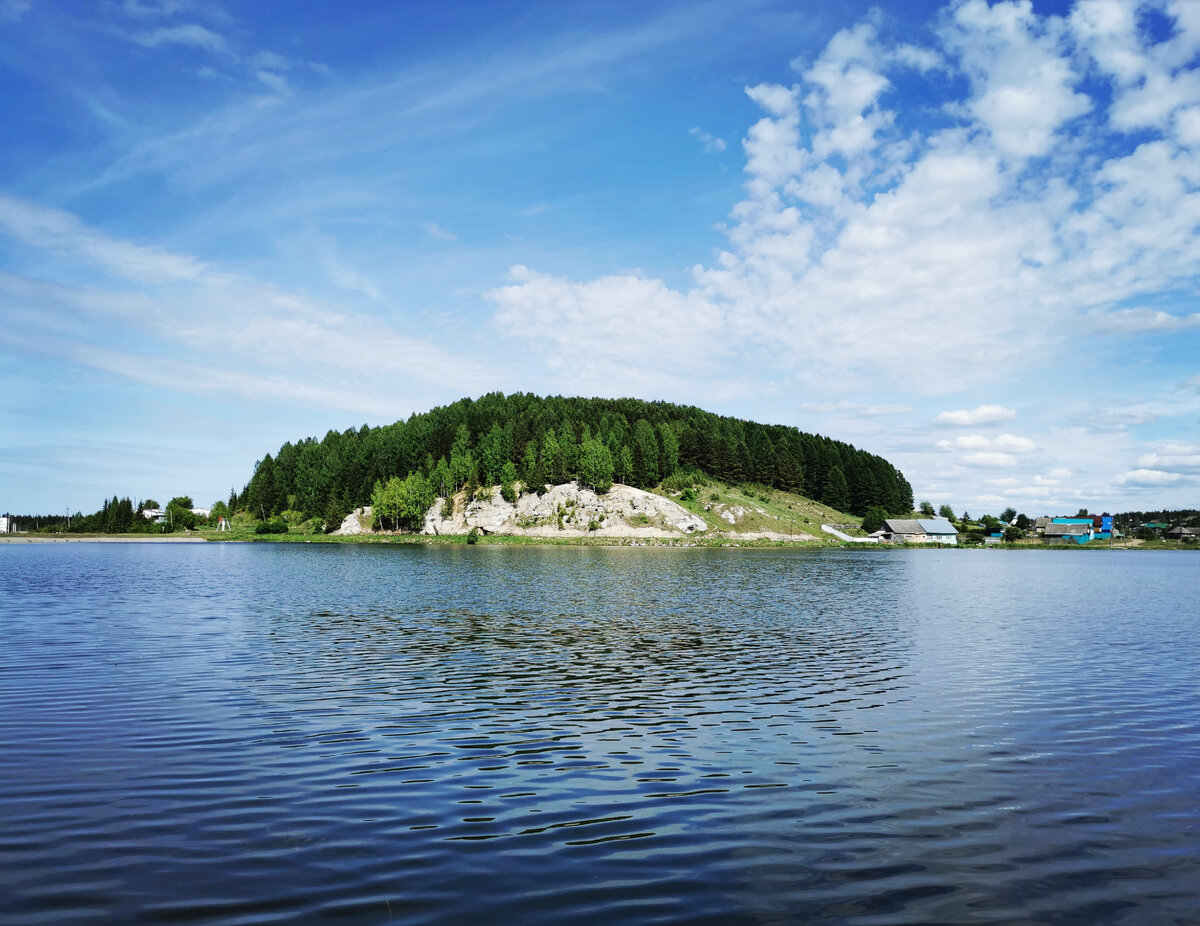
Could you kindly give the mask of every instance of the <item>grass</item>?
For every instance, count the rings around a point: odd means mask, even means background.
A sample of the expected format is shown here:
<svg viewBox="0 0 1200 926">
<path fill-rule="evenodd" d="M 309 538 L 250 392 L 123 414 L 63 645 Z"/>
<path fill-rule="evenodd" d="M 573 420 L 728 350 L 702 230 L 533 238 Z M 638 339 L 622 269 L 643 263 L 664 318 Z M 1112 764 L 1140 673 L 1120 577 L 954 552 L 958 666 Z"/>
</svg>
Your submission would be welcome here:
<svg viewBox="0 0 1200 926">
<path fill-rule="evenodd" d="M 731 486 L 715 482 L 700 489 L 695 500 L 684 501 L 680 492 L 657 491 L 703 519 L 708 525 L 710 533 L 731 533 L 771 532 L 778 534 L 809 534 L 825 542 L 833 539 L 821 530 L 821 524 L 841 525 L 847 534 L 861 534 L 859 517 L 835 509 L 799 495 L 761 486 Z M 733 524 L 721 516 L 722 511 L 730 511 L 736 508 L 744 509 Z M 852 529 L 845 530 L 845 525 L 851 525 Z"/>
</svg>

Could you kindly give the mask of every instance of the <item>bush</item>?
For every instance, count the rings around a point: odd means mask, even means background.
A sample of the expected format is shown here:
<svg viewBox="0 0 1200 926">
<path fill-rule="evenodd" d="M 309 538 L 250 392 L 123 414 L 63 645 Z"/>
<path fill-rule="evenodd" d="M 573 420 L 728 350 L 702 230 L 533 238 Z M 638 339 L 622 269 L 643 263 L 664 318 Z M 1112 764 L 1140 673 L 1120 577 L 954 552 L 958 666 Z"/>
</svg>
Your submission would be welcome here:
<svg viewBox="0 0 1200 926">
<path fill-rule="evenodd" d="M 281 516 L 264 521 L 260 521 L 255 528 L 255 533 L 259 535 L 276 534 L 283 534 L 288 532 L 289 528 L 287 523 Z"/>
<path fill-rule="evenodd" d="M 477 543 L 480 534 L 478 527 L 472 527 L 466 538 L 466 543 L 472 545 Z"/>
<path fill-rule="evenodd" d="M 882 506 L 874 505 L 869 507 L 862 520 L 862 529 L 868 533 L 873 533 L 881 528 L 885 519 L 888 517 L 888 512 Z"/>
<path fill-rule="evenodd" d="M 697 490 L 693 487 L 690 486 L 682 490 L 680 497 L 682 502 L 694 502 L 697 498 Z"/>
</svg>

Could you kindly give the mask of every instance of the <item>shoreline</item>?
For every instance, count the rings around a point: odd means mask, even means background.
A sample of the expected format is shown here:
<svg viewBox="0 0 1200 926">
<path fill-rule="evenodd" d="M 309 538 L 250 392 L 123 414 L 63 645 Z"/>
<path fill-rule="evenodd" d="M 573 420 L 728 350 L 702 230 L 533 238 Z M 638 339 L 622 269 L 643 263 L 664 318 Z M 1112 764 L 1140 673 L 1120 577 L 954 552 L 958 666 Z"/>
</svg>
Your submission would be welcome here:
<svg viewBox="0 0 1200 926">
<path fill-rule="evenodd" d="M 0 534 L 0 543 L 51 543 L 68 542 L 131 543 L 209 543 L 208 537 L 189 535 L 178 536 L 174 535 L 96 535 L 82 534 L 76 535 Z"/>
</svg>

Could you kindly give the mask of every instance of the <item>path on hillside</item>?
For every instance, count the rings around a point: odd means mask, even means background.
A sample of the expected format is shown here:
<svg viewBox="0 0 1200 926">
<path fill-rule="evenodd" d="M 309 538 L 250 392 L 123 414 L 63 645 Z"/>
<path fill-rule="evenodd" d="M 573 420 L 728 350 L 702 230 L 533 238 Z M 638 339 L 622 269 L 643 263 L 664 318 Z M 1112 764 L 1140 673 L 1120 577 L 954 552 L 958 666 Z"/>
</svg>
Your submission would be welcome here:
<svg viewBox="0 0 1200 926">
<path fill-rule="evenodd" d="M 831 524 L 821 524 L 822 531 L 830 534 L 845 542 L 860 543 L 878 543 L 878 538 L 873 538 L 853 537 L 839 530 Z"/>
</svg>

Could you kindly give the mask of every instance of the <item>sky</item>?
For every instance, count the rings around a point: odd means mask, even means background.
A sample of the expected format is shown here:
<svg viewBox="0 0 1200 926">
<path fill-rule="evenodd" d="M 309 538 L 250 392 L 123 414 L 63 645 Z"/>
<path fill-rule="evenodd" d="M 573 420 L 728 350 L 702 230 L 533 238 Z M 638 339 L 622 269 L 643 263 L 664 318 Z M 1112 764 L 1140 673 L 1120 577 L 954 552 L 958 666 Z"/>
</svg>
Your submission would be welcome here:
<svg viewBox="0 0 1200 926">
<path fill-rule="evenodd" d="M 257 460 L 286 441 L 393 420 L 490 391 L 660 399 L 827 435 L 886 457 L 906 474 L 917 498 L 981 516 L 1010 506 L 1029 515 L 1200 507 L 1200 9 L 1193 0 L 1042 2 L 549 2 L 269 4 L 180 0 L 0 1 L 0 509 L 23 513 L 97 510 L 105 497 L 221 499 L 246 483 Z"/>
</svg>

